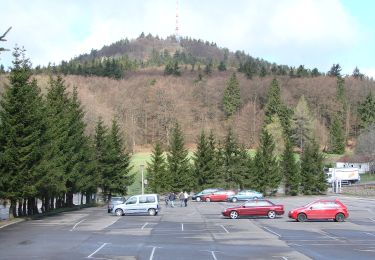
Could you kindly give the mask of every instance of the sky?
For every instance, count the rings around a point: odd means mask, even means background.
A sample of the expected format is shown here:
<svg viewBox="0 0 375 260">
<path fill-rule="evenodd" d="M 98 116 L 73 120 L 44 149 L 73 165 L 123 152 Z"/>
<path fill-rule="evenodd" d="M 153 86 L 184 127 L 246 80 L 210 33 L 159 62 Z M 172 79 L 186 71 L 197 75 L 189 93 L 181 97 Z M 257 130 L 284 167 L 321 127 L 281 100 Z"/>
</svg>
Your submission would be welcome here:
<svg viewBox="0 0 375 260">
<path fill-rule="evenodd" d="M 351 74 L 356 66 L 368 76 L 375 78 L 375 20 L 372 15 L 375 8 L 375 1 L 369 0 L 206 0 L 178 0 L 178 13 L 179 35 L 216 43 L 220 47 L 225 47 L 232 51 L 240 50 L 254 57 L 262 58 L 270 62 L 292 66 L 304 65 L 308 69 L 318 68 L 321 72 L 327 72 L 333 64 L 340 64 L 343 74 Z M 33 65 L 46 65 L 50 62 L 58 64 L 63 60 L 69 60 L 80 54 L 86 53 L 125 38 L 134 39 L 144 32 L 164 38 L 175 33 L 176 21 L 176 0 L 12 0 L 0 0 L 0 32 L 1 36 L 11 25 L 11 31 L 6 35 L 8 42 L 0 42 L 1 47 L 12 49 L 16 46 L 24 47 Z M 7 67 L 11 66 L 12 56 L 11 51 L 0 53 L 0 63 Z"/>
</svg>

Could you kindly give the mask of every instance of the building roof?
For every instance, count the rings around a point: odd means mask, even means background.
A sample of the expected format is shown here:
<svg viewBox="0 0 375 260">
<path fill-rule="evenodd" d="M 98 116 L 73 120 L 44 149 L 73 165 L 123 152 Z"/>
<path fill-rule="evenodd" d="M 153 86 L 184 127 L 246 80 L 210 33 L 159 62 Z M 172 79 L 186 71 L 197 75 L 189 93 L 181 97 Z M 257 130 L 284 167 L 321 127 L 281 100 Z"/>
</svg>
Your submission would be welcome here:
<svg viewBox="0 0 375 260">
<path fill-rule="evenodd" d="M 350 163 L 366 163 L 374 161 L 374 158 L 372 156 L 362 155 L 354 155 L 348 156 L 350 155 L 345 155 L 338 159 L 337 162 Z"/>
</svg>

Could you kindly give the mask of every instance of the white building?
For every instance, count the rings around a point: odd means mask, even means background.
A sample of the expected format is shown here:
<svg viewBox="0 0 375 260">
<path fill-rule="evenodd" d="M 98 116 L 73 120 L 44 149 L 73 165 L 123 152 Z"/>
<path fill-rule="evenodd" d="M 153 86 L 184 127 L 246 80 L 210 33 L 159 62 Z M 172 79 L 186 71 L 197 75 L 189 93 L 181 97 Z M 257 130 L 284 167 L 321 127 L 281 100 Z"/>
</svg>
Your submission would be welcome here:
<svg viewBox="0 0 375 260">
<path fill-rule="evenodd" d="M 344 156 L 339 159 L 336 163 L 336 168 L 346 168 L 350 167 L 357 168 L 359 169 L 359 173 L 361 174 L 365 173 L 370 172 L 372 164 L 373 166 L 374 164 L 374 160 L 368 156 L 362 156 L 354 155 L 352 156 Z"/>
</svg>

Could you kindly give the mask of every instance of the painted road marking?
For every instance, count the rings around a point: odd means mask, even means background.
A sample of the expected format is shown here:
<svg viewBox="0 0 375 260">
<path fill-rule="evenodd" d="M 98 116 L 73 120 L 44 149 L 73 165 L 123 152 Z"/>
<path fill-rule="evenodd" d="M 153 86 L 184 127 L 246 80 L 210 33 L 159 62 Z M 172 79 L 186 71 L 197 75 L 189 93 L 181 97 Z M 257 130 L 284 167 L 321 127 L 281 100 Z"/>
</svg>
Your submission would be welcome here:
<svg viewBox="0 0 375 260">
<path fill-rule="evenodd" d="M 212 257 L 215 259 L 213 260 L 217 260 L 216 256 L 215 255 L 214 251 L 211 251 Z"/>
<path fill-rule="evenodd" d="M 162 247 L 158 247 L 154 246 L 155 247 L 151 247 L 153 248 L 150 256 L 149 260 L 153 260 L 154 255 L 156 248 L 160 248 Z"/>
<path fill-rule="evenodd" d="M 288 258 L 283 256 L 273 256 L 271 257 L 278 258 L 282 258 L 284 260 L 288 260 Z"/>
<path fill-rule="evenodd" d="M 148 224 L 147 221 L 141 228 L 142 231 Z"/>
<path fill-rule="evenodd" d="M 87 219 L 84 219 L 75 224 L 71 230 L 69 231 L 72 231 L 81 223 Z"/>
<path fill-rule="evenodd" d="M 335 240 L 341 240 L 337 237 L 335 237 L 330 235 L 326 232 L 321 230 L 319 233 L 321 233 L 323 235 Z"/>
<path fill-rule="evenodd" d="M 229 233 L 229 232 L 223 225 L 219 225 L 226 231 L 224 232 Z"/>
<path fill-rule="evenodd" d="M 371 236 L 374 236 L 375 238 L 375 234 L 370 233 L 366 232 L 364 233 Z"/>
<path fill-rule="evenodd" d="M 181 223 L 181 230 L 184 231 L 184 225 L 185 224 Z"/>
<path fill-rule="evenodd" d="M 88 258 L 92 258 L 92 256 L 98 252 L 108 244 L 111 244 L 109 243 L 103 243 L 100 247 L 87 257 Z"/>
<path fill-rule="evenodd" d="M 265 229 L 269 232 L 279 237 L 281 237 L 281 235 L 274 231 L 266 227 L 262 227 Z"/>
</svg>

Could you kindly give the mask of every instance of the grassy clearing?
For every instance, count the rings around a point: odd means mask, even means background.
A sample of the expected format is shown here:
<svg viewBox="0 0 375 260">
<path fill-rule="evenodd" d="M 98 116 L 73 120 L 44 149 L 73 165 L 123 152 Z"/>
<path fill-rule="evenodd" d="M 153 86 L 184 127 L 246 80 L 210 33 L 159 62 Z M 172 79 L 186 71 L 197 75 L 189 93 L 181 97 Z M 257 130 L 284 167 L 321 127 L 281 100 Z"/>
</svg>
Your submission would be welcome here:
<svg viewBox="0 0 375 260">
<path fill-rule="evenodd" d="M 375 174 L 373 173 L 365 173 L 367 174 L 362 174 L 361 177 L 361 183 L 363 183 L 375 181 Z"/>
</svg>

